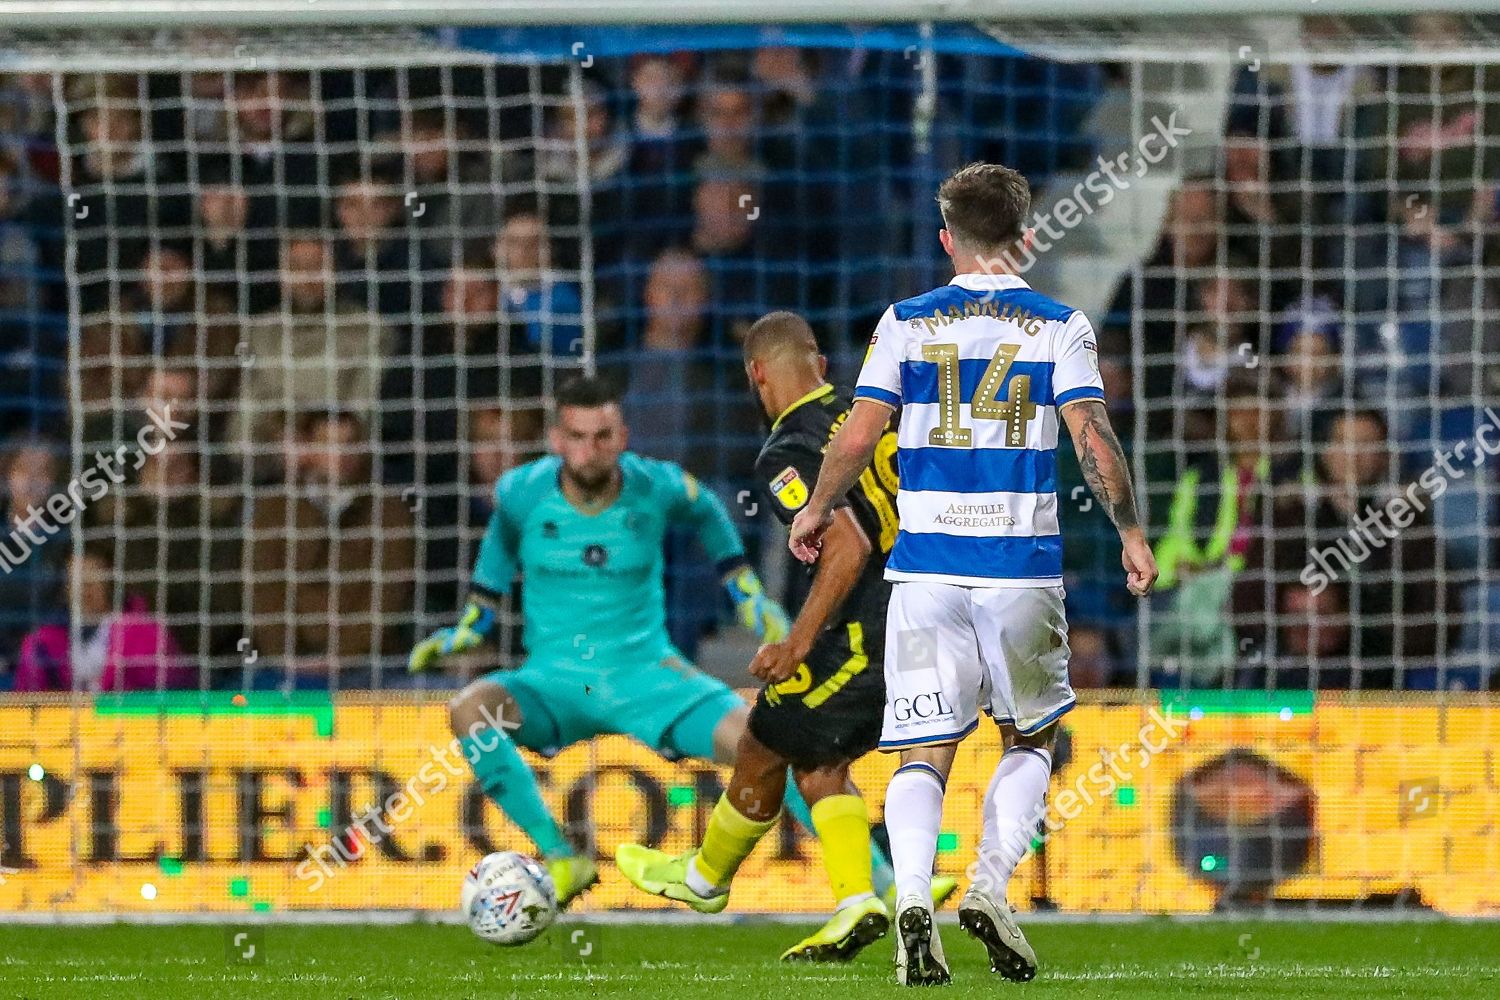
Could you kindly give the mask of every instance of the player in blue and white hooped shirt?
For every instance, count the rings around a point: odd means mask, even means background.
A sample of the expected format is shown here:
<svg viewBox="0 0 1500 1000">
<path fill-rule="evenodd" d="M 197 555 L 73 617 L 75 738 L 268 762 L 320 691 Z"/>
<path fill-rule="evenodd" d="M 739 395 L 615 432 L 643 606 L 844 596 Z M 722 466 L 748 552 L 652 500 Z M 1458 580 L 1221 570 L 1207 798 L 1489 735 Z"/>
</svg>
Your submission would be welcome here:
<svg viewBox="0 0 1500 1000">
<path fill-rule="evenodd" d="M 1042 815 L 1056 722 L 1073 705 L 1063 598 L 1055 455 L 1060 421 L 1068 425 L 1086 482 L 1121 534 L 1127 588 L 1140 597 L 1149 592 L 1158 572 L 1138 518 L 1128 464 L 1105 413 L 1095 333 L 1084 315 L 1035 291 L 1014 271 L 1031 240 L 1029 188 L 1020 173 L 996 164 L 970 164 L 946 180 L 937 193 L 945 227 L 939 236 L 957 275 L 950 284 L 891 306 L 877 325 L 845 425 L 829 444 L 814 494 L 791 527 L 790 547 L 801 560 L 813 561 L 833 507 L 863 469 L 893 413 L 898 410 L 899 533 L 885 572 L 895 584 L 889 606 L 885 665 L 887 701 L 880 747 L 902 757 L 887 792 L 885 813 L 897 878 L 897 979 L 911 985 L 946 982 L 949 974 L 931 918 L 929 894 L 945 785 L 959 742 L 975 729 L 982 709 L 1000 724 L 1006 748 L 984 800 L 984 826 L 973 884 L 960 905 L 960 924 L 987 947 L 993 971 L 1022 982 L 1035 976 L 1036 958 L 1006 906 L 1006 887 Z"/>
</svg>

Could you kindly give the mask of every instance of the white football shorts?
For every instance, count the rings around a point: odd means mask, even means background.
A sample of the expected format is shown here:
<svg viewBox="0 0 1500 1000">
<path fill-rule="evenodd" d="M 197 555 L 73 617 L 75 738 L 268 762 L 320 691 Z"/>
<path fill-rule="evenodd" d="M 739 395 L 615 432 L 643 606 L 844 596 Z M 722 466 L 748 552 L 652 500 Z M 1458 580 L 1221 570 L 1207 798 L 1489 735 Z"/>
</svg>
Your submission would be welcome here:
<svg viewBox="0 0 1500 1000">
<path fill-rule="evenodd" d="M 1022 588 L 981 588 L 913 581 L 895 583 L 889 605 L 885 649 L 886 706 L 880 748 L 885 750 L 958 741 L 976 729 L 980 709 L 1025 734 L 1038 731 L 1066 713 L 1076 701 L 1068 679 L 1069 650 L 1062 587 Z"/>
</svg>

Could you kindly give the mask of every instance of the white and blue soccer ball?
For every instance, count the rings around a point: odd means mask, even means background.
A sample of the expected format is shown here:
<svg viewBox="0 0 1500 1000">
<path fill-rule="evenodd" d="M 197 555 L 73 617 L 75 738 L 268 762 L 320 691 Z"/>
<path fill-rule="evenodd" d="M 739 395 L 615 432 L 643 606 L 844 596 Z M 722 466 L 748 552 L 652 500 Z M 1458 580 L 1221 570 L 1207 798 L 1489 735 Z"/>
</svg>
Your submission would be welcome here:
<svg viewBox="0 0 1500 1000">
<path fill-rule="evenodd" d="M 555 885 L 548 871 L 534 859 L 518 852 L 502 851 L 483 857 L 466 875 L 461 894 L 461 908 L 473 933 L 487 942 L 505 946 L 517 946 L 532 941 L 552 925 L 558 911 Z"/>
</svg>

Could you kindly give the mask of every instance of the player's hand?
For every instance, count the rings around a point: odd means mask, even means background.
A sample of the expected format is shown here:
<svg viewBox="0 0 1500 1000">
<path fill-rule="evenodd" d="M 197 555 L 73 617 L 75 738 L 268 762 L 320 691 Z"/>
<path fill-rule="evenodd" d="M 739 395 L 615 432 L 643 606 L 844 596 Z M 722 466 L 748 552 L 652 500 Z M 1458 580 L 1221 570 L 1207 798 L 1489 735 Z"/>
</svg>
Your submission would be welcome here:
<svg viewBox="0 0 1500 1000">
<path fill-rule="evenodd" d="M 1123 540 L 1122 563 L 1127 575 L 1127 589 L 1136 597 L 1144 597 L 1150 593 L 1159 574 L 1154 555 L 1142 532 L 1137 532 Z"/>
<path fill-rule="evenodd" d="M 786 680 L 793 676 L 809 652 L 806 648 L 801 648 L 790 639 L 779 642 L 763 644 L 758 650 L 749 667 L 749 672 L 755 677 L 765 683 L 772 684 Z"/>
<path fill-rule="evenodd" d="M 765 594 L 758 578 L 750 567 L 743 566 L 725 581 L 725 586 L 734 605 L 737 620 L 741 626 L 763 641 L 773 643 L 782 641 L 790 632 L 790 621 L 785 611 Z"/>
<path fill-rule="evenodd" d="M 802 562 L 810 564 L 818 558 L 824 534 L 833 523 L 832 511 L 817 512 L 809 505 L 797 514 L 790 528 L 788 546 L 793 555 Z"/>
<path fill-rule="evenodd" d="M 414 673 L 426 670 L 437 660 L 444 657 L 473 650 L 485 642 L 495 623 L 494 613 L 491 608 L 472 602 L 466 605 L 464 614 L 458 625 L 440 629 L 414 647 L 409 657 L 408 670 Z"/>
</svg>

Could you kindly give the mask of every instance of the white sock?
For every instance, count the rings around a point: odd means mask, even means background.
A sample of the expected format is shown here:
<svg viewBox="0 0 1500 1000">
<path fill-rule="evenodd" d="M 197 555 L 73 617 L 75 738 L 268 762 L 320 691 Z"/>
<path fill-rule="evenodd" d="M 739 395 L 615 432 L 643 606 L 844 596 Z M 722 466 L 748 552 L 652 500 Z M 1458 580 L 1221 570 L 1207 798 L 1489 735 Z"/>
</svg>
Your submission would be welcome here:
<svg viewBox="0 0 1500 1000">
<path fill-rule="evenodd" d="M 702 897 L 710 898 L 722 895 L 727 892 L 727 888 L 720 887 L 707 880 L 699 871 L 696 864 L 697 858 L 696 854 L 688 861 L 684 883 L 695 893 Z"/>
<path fill-rule="evenodd" d="M 890 843 L 898 901 L 913 894 L 930 905 L 932 873 L 942 818 L 944 783 L 935 768 L 925 763 L 914 762 L 900 766 L 888 785 L 885 801 L 885 821 Z"/>
<path fill-rule="evenodd" d="M 973 885 L 1000 902 L 1005 902 L 1010 877 L 1029 847 L 1041 820 L 1043 805 L 1050 780 L 1052 760 L 1050 752 L 1037 748 L 1013 747 L 1003 755 L 990 784 L 983 803 L 983 832 Z"/>
<path fill-rule="evenodd" d="M 874 892 L 860 892 L 839 900 L 835 907 L 835 911 L 840 911 L 850 906 L 865 902 L 867 900 L 875 898 Z"/>
</svg>

